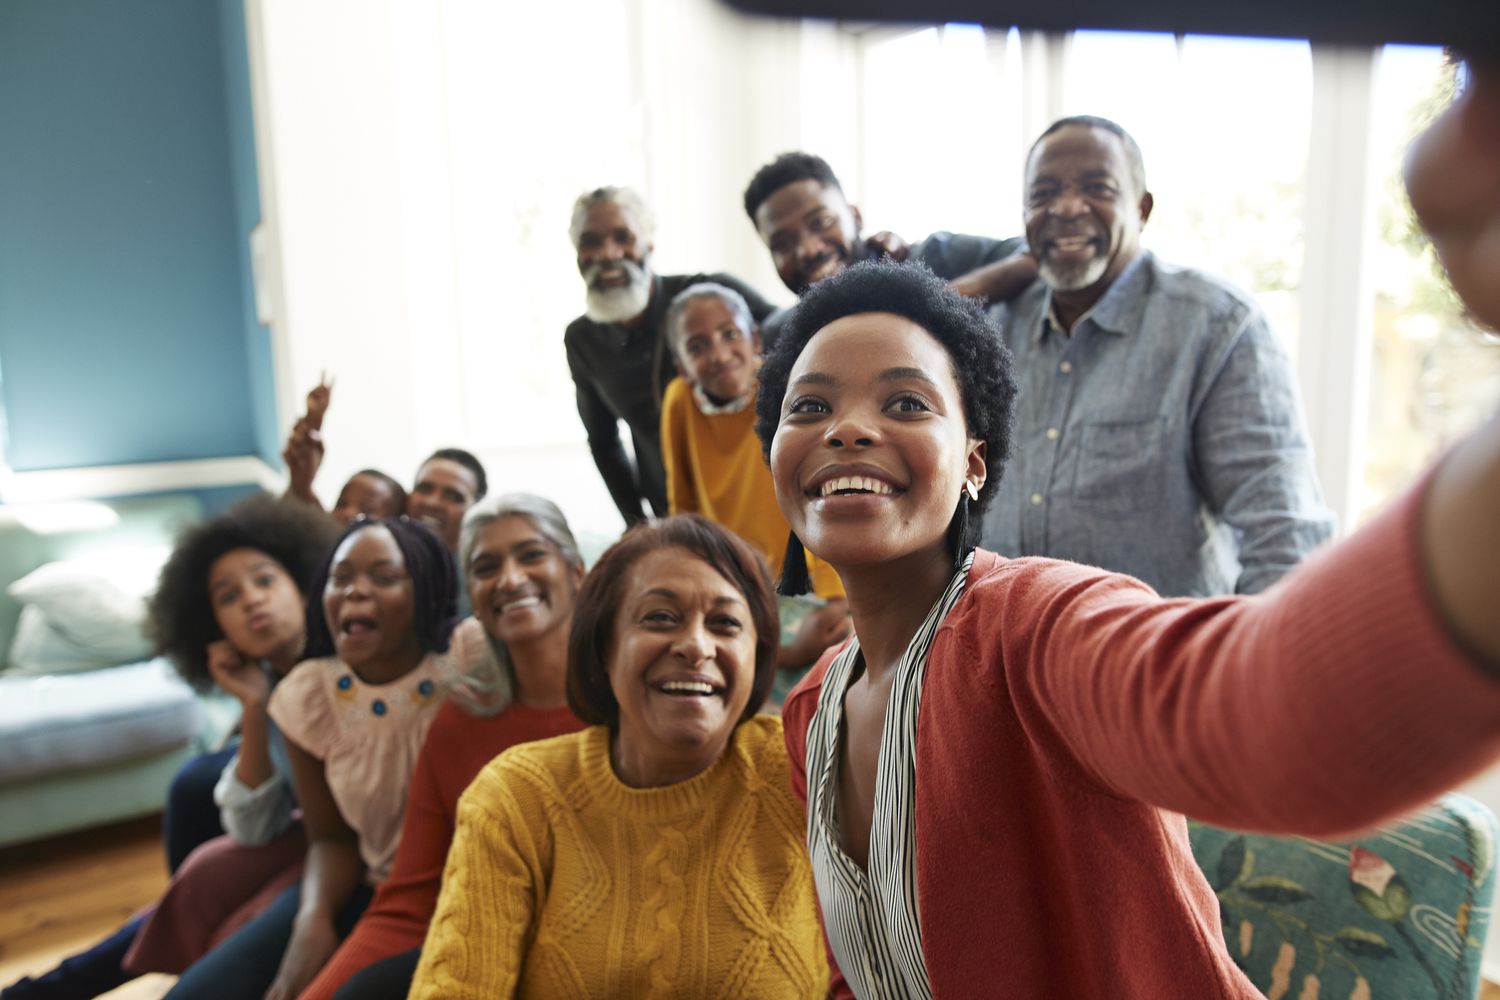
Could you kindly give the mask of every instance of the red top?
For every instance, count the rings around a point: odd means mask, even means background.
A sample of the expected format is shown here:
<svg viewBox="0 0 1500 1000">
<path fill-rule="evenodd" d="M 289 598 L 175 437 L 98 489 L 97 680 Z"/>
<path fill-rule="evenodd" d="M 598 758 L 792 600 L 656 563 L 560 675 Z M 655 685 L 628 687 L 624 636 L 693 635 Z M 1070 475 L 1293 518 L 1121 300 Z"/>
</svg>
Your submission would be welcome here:
<svg viewBox="0 0 1500 1000">
<path fill-rule="evenodd" d="M 349 978 L 372 963 L 422 946 L 436 904 L 448 849 L 454 835 L 457 800 L 480 770 L 501 752 L 514 745 L 582 730 L 585 726 L 566 706 L 538 710 L 515 703 L 494 718 L 475 718 L 448 701 L 440 708 L 423 743 L 414 771 L 400 842 L 390 876 L 379 886 L 370 905 L 350 935 L 300 997 L 305 1000 L 330 998 Z"/>
<path fill-rule="evenodd" d="M 1500 687 L 1453 644 L 1423 590 L 1416 542 L 1420 489 L 1344 544 L 1322 550 L 1266 593 L 1255 597 L 1161 601 L 1135 580 L 1068 563 L 977 554 L 965 593 L 935 636 L 921 699 L 916 746 L 916 885 L 925 961 L 934 996 L 1101 997 L 1161 1000 L 1260 997 L 1226 952 L 1215 897 L 1192 858 L 1182 813 L 1233 828 L 1324 837 L 1363 828 L 1427 801 L 1500 756 Z M 790 693 L 783 712 L 794 790 L 805 800 L 806 733 L 832 652 Z"/>
</svg>

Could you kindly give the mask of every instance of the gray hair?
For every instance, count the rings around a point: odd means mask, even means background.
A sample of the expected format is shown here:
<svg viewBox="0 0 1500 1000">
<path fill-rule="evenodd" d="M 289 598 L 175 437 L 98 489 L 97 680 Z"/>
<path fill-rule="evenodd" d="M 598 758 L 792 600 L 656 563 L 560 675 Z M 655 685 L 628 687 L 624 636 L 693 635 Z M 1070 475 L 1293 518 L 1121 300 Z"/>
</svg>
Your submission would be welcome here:
<svg viewBox="0 0 1500 1000">
<path fill-rule="evenodd" d="M 588 210 L 596 204 L 613 203 L 627 210 L 633 214 L 646 242 L 651 242 L 654 234 L 654 219 L 643 198 L 632 188 L 621 186 L 604 186 L 584 193 L 577 198 L 573 207 L 569 229 L 572 244 L 577 249 L 582 234 L 584 218 Z"/>
<path fill-rule="evenodd" d="M 715 282 L 699 282 L 684 289 L 674 297 L 667 310 L 664 322 L 668 345 L 675 354 L 677 348 L 682 318 L 688 306 L 695 301 L 712 298 L 722 301 L 729 310 L 734 319 L 747 336 L 756 329 L 756 325 L 745 298 L 736 290 Z"/>
<path fill-rule="evenodd" d="M 1147 193 L 1144 159 L 1140 148 L 1133 136 L 1117 123 L 1109 119 L 1092 115 L 1075 115 L 1062 118 L 1051 124 L 1034 142 L 1028 155 L 1028 162 L 1043 140 L 1066 127 L 1094 128 L 1109 132 L 1120 140 L 1138 195 L 1143 195 Z"/>
<path fill-rule="evenodd" d="M 510 516 L 525 517 L 545 539 L 557 547 L 568 564 L 581 570 L 585 564 L 577 543 L 562 510 L 552 501 L 533 494 L 517 492 L 488 497 L 478 501 L 469 508 L 462 522 L 458 549 L 460 569 L 467 587 L 470 563 L 479 534 L 491 523 Z M 471 671 L 464 679 L 465 683 L 453 690 L 449 696 L 471 715 L 492 716 L 504 711 L 514 700 L 516 685 L 514 662 L 507 647 L 485 632 L 493 662 Z"/>
</svg>

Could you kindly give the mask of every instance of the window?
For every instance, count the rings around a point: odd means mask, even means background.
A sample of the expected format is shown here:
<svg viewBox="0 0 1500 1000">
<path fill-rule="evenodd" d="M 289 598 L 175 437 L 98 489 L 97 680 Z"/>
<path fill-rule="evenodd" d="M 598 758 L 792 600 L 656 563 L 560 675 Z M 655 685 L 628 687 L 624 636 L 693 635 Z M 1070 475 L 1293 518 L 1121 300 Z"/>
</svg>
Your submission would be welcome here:
<svg viewBox="0 0 1500 1000">
<path fill-rule="evenodd" d="M 1368 250 L 1374 288 L 1373 331 L 1366 448 L 1359 507 L 1362 521 L 1411 481 L 1437 454 L 1491 411 L 1500 395 L 1500 338 L 1476 329 L 1464 316 L 1427 241 L 1412 218 L 1402 182 L 1402 165 L 1409 141 L 1448 103 L 1454 89 L 1454 68 L 1437 48 L 1391 46 L 1384 49 L 1377 65 L 1371 154 L 1376 166 L 1377 223 Z"/>
<path fill-rule="evenodd" d="M 1166 260 L 1215 272 L 1254 294 L 1293 356 L 1301 322 L 1297 298 L 1302 266 L 1304 181 L 1308 155 L 1312 82 L 1311 52 L 1307 42 L 1157 34 L 1078 32 L 1073 37 L 1067 60 L 1065 114 L 1096 114 L 1120 122 L 1140 143 L 1156 204 L 1145 234 L 1146 244 Z"/>
</svg>

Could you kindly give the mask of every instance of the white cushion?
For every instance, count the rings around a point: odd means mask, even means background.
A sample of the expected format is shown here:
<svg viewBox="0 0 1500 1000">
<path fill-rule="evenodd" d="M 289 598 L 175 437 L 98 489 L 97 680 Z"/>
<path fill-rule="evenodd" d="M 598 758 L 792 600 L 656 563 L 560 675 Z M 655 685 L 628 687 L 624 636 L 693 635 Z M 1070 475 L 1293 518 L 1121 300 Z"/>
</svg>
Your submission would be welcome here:
<svg viewBox="0 0 1500 1000">
<path fill-rule="evenodd" d="M 170 551 L 167 546 L 135 546 L 94 552 L 82 557 L 45 564 L 10 585 L 7 592 L 24 606 L 8 659 L 13 672 L 35 673 L 77 670 L 142 660 L 150 654 L 151 642 L 145 637 L 146 601 L 156 585 L 160 570 Z"/>
</svg>

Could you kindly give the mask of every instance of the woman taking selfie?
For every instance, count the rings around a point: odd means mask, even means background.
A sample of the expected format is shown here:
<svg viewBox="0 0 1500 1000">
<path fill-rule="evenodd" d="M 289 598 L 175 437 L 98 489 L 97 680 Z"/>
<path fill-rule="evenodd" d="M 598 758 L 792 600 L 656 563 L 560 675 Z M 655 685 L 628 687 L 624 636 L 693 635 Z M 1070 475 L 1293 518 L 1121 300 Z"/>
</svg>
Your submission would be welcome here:
<svg viewBox="0 0 1500 1000">
<path fill-rule="evenodd" d="M 1183 813 L 1227 827 L 1319 836 L 1361 828 L 1422 803 L 1500 754 L 1500 514 L 1500 425 L 1490 424 L 1381 518 L 1345 542 L 1321 551 L 1270 592 L 1256 597 L 1166 601 L 1132 578 L 1045 558 L 1008 559 L 974 548 L 974 532 L 1005 467 L 1012 388 L 1008 356 L 982 312 L 924 269 L 867 263 L 820 283 L 802 299 L 762 370 L 757 429 L 770 460 L 779 502 L 799 542 L 837 569 L 846 587 L 856 636 L 824 658 L 785 702 L 787 746 L 808 816 L 807 838 L 829 945 L 848 987 L 862 997 L 987 995 L 1152 998 L 1259 997 L 1224 948 L 1216 899 L 1191 857 Z"/>
</svg>

